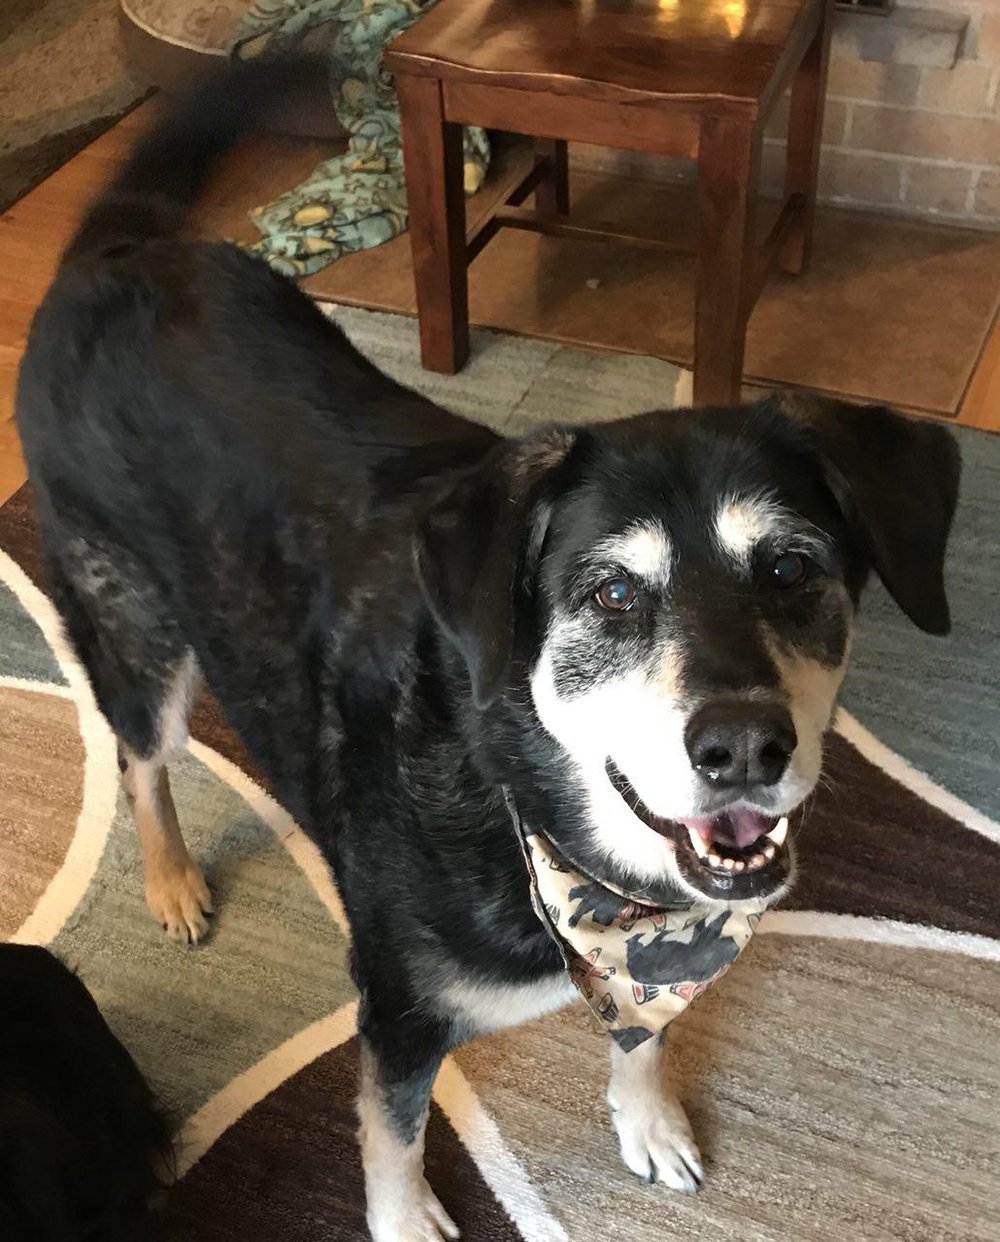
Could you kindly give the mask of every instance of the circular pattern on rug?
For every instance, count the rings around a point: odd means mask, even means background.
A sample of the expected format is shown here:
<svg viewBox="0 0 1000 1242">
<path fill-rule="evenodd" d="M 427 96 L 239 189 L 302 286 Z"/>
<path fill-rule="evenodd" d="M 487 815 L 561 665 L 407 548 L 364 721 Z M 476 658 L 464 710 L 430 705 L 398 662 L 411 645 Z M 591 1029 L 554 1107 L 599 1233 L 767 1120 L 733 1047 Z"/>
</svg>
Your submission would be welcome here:
<svg viewBox="0 0 1000 1242">
<path fill-rule="evenodd" d="M 82 799 L 83 752 L 76 709 L 71 700 L 45 689 L 24 689 L 0 684 L 0 847 L 0 937 L 11 938 L 27 919 L 61 867 L 74 834 Z"/>
</svg>

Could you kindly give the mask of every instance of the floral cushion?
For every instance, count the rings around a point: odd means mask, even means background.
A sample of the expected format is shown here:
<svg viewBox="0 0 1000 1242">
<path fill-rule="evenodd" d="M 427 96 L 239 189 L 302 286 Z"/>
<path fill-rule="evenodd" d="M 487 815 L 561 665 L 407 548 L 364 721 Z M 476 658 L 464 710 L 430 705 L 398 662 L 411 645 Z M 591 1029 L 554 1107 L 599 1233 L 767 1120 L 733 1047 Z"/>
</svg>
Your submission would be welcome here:
<svg viewBox="0 0 1000 1242">
<path fill-rule="evenodd" d="M 121 10 L 126 18 L 149 35 L 178 47 L 209 54 L 222 55 L 228 51 L 234 32 L 250 6 L 250 0 L 227 0 L 221 3 L 214 0 L 121 0 Z"/>
</svg>

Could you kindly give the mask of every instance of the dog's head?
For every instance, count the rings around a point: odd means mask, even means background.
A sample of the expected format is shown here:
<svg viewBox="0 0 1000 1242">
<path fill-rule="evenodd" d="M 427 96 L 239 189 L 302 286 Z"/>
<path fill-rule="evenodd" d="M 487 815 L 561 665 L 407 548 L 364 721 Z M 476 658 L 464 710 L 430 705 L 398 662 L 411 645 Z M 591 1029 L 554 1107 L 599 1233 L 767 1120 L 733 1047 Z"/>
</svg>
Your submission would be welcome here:
<svg viewBox="0 0 1000 1242">
<path fill-rule="evenodd" d="M 961 468 L 955 443 L 944 429 L 879 408 L 777 396 L 748 408 L 653 413 L 588 429 L 553 429 L 501 445 L 438 500 L 423 521 L 417 539 L 418 576 L 436 619 L 465 659 L 475 704 L 484 711 L 527 700 L 586 805 L 587 857 L 604 857 L 615 872 L 651 884 L 667 881 L 692 897 L 764 903 L 782 892 L 792 868 L 786 817 L 813 791 L 820 774 L 824 739 L 848 658 L 855 604 L 872 568 L 904 611 L 924 631 L 943 634 L 950 627 L 942 564 Z"/>
</svg>

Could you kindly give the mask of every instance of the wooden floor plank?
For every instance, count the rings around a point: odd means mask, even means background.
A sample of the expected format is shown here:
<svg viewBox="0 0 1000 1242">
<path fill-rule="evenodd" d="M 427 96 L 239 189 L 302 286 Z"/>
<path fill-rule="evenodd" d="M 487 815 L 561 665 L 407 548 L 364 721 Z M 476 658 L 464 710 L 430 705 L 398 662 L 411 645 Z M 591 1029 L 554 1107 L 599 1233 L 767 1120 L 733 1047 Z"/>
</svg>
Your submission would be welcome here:
<svg viewBox="0 0 1000 1242">
<path fill-rule="evenodd" d="M 27 478 L 27 473 L 15 427 L 12 421 L 0 422 L 0 504 L 4 503 L 23 485 Z"/>
</svg>

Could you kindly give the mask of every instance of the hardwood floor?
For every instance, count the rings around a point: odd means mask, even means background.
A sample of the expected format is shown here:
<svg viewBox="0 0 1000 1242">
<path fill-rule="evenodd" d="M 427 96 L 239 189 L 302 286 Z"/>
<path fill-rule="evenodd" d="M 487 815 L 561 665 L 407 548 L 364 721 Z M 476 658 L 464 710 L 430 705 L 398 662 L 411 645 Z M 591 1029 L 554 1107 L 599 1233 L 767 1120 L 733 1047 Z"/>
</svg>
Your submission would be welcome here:
<svg viewBox="0 0 1000 1242">
<path fill-rule="evenodd" d="M 138 133 L 148 124 L 158 105 L 153 100 L 131 113 L 0 217 L 0 503 L 20 487 L 26 476 L 13 421 L 15 379 L 32 314 L 50 282 L 61 252 L 88 201 L 111 176 Z M 328 144 L 305 141 L 272 143 L 231 161 L 198 212 L 198 225 L 204 232 L 244 239 L 251 235 L 244 214 L 251 200 L 264 201 L 306 174 L 318 161 L 336 151 Z M 1000 321 L 985 343 L 954 420 L 960 424 L 1000 432 Z M 399 310 L 412 309 L 409 281 L 398 256 L 405 253 L 405 239 L 399 239 L 391 262 L 380 259 L 381 251 L 353 257 L 350 282 L 359 291 L 345 290 L 344 301 L 364 301 L 359 290 L 378 274 L 399 285 Z M 322 294 L 324 282 L 312 277 L 305 287 Z"/>
</svg>

